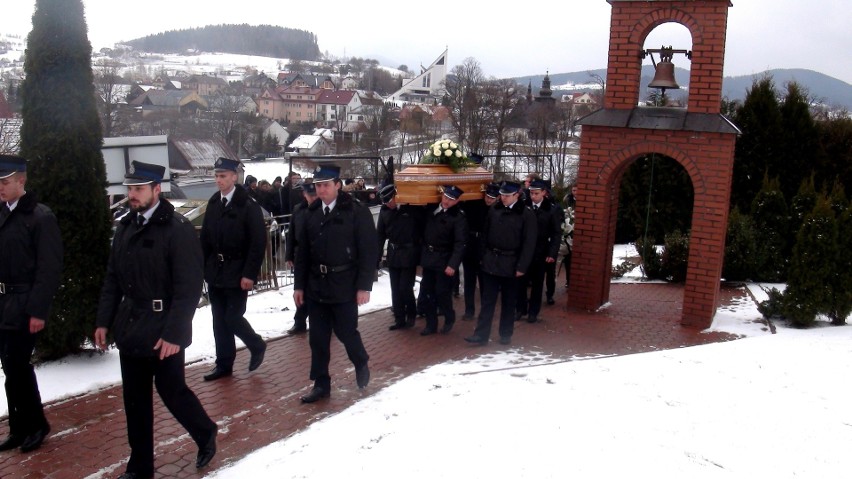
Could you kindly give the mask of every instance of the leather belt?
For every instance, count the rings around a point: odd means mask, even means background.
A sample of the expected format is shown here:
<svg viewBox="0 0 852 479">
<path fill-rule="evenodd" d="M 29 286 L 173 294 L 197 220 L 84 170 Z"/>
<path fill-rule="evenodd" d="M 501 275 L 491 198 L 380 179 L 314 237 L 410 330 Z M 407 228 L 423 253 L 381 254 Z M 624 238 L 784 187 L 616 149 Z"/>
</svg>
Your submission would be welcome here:
<svg viewBox="0 0 852 479">
<path fill-rule="evenodd" d="M 242 255 L 231 255 L 219 253 L 218 252 L 215 256 L 217 261 L 221 263 L 225 262 L 227 260 L 235 260 L 242 259 Z"/>
<path fill-rule="evenodd" d="M 490 248 L 490 251 L 494 253 L 494 254 L 506 256 L 514 256 L 518 253 L 512 250 L 503 250 L 495 248 Z"/>
<path fill-rule="evenodd" d="M 393 248 L 397 249 L 413 247 L 415 243 L 389 243 L 389 245 Z"/>
<path fill-rule="evenodd" d="M 314 271 L 318 271 L 320 274 L 325 275 L 329 273 L 336 273 L 346 271 L 354 268 L 356 263 L 348 263 L 342 265 L 332 266 L 321 264 L 317 265 Z"/>
<path fill-rule="evenodd" d="M 0 294 L 8 294 L 26 292 L 31 290 L 31 284 L 24 283 L 14 284 L 4 283 L 0 283 Z"/>
<path fill-rule="evenodd" d="M 159 299 L 150 299 L 146 300 L 138 299 L 131 299 L 134 308 L 149 310 L 149 309 L 154 312 L 162 312 L 168 305 L 167 300 Z"/>
<path fill-rule="evenodd" d="M 443 249 L 435 247 L 432 245 L 427 245 L 429 244 L 425 245 L 426 249 L 431 252 L 442 253 L 446 253 L 452 251 L 448 249 Z"/>
<path fill-rule="evenodd" d="M 482 234 L 481 232 L 471 231 L 469 231 L 469 236 L 471 236 L 477 238 L 481 236 Z"/>
</svg>

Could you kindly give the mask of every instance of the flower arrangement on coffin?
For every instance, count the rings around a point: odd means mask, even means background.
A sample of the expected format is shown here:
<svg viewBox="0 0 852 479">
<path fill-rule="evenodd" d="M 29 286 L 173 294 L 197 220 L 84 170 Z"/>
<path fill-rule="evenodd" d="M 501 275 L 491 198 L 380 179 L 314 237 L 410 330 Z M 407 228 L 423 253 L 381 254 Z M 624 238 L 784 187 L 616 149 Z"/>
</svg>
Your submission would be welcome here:
<svg viewBox="0 0 852 479">
<path fill-rule="evenodd" d="M 493 180 L 493 174 L 479 166 L 483 158 L 478 155 L 466 155 L 457 143 L 444 139 L 431 144 L 417 164 L 409 165 L 394 175 L 397 192 L 397 202 L 422 205 L 441 201 L 441 185 L 455 185 L 464 192 L 460 199 L 464 201 L 482 198 L 484 185 Z"/>
<path fill-rule="evenodd" d="M 449 140 L 444 139 L 433 143 L 426 151 L 424 155 L 419 162 L 421 164 L 444 164 L 450 166 L 453 172 L 457 172 L 465 168 L 470 167 L 477 166 L 477 163 L 466 155 L 458 144 Z"/>
</svg>

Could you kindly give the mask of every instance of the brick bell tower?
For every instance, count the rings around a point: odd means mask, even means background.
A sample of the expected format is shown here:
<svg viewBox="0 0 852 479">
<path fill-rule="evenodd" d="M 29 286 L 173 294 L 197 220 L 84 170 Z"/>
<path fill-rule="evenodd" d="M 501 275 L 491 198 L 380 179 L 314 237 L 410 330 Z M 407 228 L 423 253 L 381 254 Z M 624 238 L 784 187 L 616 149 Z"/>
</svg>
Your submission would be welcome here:
<svg viewBox="0 0 852 479">
<path fill-rule="evenodd" d="M 663 155 L 677 161 L 689 174 L 694 192 L 690 246 L 681 325 L 706 329 L 710 326 L 717 304 L 723 260 L 737 127 L 720 114 L 720 107 L 728 9 L 732 6 L 729 0 L 607 0 L 612 7 L 608 64 L 604 108 L 581 119 L 582 131 L 578 180 L 579 191 L 576 212 L 569 306 L 595 310 L 608 301 L 620 183 L 624 172 L 637 158 L 651 154 Z M 677 22 L 691 32 L 693 46 L 686 108 L 638 107 L 644 41 L 653 28 L 668 22 Z"/>
</svg>

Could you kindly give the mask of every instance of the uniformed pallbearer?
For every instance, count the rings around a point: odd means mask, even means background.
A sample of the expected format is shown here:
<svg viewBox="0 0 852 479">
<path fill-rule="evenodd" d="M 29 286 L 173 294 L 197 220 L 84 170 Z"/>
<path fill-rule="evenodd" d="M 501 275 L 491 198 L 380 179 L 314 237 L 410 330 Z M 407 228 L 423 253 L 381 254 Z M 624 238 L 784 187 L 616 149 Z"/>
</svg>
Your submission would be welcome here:
<svg viewBox="0 0 852 479">
<path fill-rule="evenodd" d="M 265 253 L 267 234 L 260 206 L 238 182 L 238 170 L 241 166 L 241 162 L 225 158 L 218 158 L 214 166 L 215 175 L 218 191 L 209 199 L 201 230 L 201 243 L 205 261 L 204 278 L 207 283 L 213 321 L 213 329 L 216 348 L 215 368 L 203 378 L 210 381 L 231 375 L 236 355 L 235 336 L 240 338 L 251 353 L 248 370 L 253 371 L 261 365 L 266 351 L 266 344 L 244 317 L 248 295 L 257 280 Z"/>
<path fill-rule="evenodd" d="M 96 319 L 95 344 L 103 350 L 107 345 L 107 332 L 111 330 L 119 351 L 125 411 L 131 452 L 126 471 L 121 477 L 126 479 L 151 478 L 154 473 L 153 412 L 152 381 L 166 407 L 190 435 L 199 448 L 195 466 L 200 469 L 208 464 L 216 452 L 217 426 L 208 416 L 196 396 L 184 383 L 185 351 L 192 341 L 192 322 L 202 291 L 202 257 L 195 229 L 167 200 L 159 197 L 165 167 L 133 161 L 125 177 L 131 211 L 121 219 L 115 233 Z"/>
<path fill-rule="evenodd" d="M 310 378 L 315 382 L 312 391 L 300 399 L 308 404 L 331 395 L 329 370 L 331 334 L 335 334 L 345 347 L 348 357 L 355 367 L 356 381 L 359 388 L 365 388 L 369 381 L 368 355 L 357 328 L 358 318 L 358 306 L 369 302 L 378 259 L 376 228 L 369 209 L 355 200 L 350 194 L 341 191 L 340 168 L 332 165 L 317 167 L 313 179 L 319 200 L 315 201 L 308 207 L 302 228 L 297 229 L 294 298 L 297 307 L 307 301 L 311 324 L 309 339 L 312 354 Z"/>
<path fill-rule="evenodd" d="M 20 447 L 23 453 L 39 448 L 51 429 L 44 414 L 35 373 L 30 361 L 38 334 L 45 326 L 53 299 L 61 280 L 63 256 L 62 242 L 56 218 L 48 207 L 38 202 L 33 194 L 25 191 L 27 176 L 25 158 L 11 155 L 0 155 L 0 261 L 0 359 L 6 379 L 5 386 L 9 415 L 9 435 L 0 445 L 0 452 Z"/>
</svg>

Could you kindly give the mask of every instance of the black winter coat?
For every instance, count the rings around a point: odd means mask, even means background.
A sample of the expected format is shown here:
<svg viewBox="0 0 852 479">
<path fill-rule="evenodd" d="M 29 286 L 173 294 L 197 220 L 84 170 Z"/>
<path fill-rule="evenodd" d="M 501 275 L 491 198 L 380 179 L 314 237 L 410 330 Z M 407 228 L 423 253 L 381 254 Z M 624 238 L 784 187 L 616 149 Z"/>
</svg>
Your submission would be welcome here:
<svg viewBox="0 0 852 479">
<path fill-rule="evenodd" d="M 465 262 L 471 261 L 478 263 L 482 255 L 483 232 L 489 206 L 481 199 L 479 200 L 468 200 L 459 204 L 466 217 L 468 226 L 468 240 L 465 249 Z"/>
<path fill-rule="evenodd" d="M 0 293 L 0 329 L 25 331 L 29 331 L 29 319 L 33 317 L 47 321 L 49 317 L 52 302 L 61 282 L 63 263 L 63 248 L 60 231 L 55 216 L 47 206 L 39 204 L 33 193 L 25 193 L 18 201 L 16 208 L 6 218 L 0 217 L 0 282 L 5 293 Z"/>
<path fill-rule="evenodd" d="M 304 219 L 308 204 L 303 200 L 294 207 L 290 217 L 289 225 L 287 233 L 285 251 L 285 260 L 295 262 L 296 235 L 295 233 L 299 227 L 303 227 Z"/>
<path fill-rule="evenodd" d="M 114 236 L 105 280 L 101 293 L 96 322 L 97 326 L 111 329 L 120 352 L 137 357 L 149 357 L 160 353 L 153 349 L 159 338 L 186 349 L 192 342 L 192 322 L 202 290 L 203 264 L 200 246 L 195 229 L 189 221 L 179 214 L 169 202 L 162 198 L 147 224 L 141 227 L 135 224 L 138 213 L 129 213 L 121 219 Z M 162 300 L 162 311 L 155 311 L 153 300 Z"/>
<path fill-rule="evenodd" d="M 421 245 L 422 241 L 425 216 L 425 211 L 422 206 L 406 205 L 401 205 L 397 208 L 392 209 L 385 206 L 381 207 L 377 223 L 378 249 L 379 259 L 383 255 L 387 241 L 387 267 L 402 268 L 414 268 L 420 263 Z"/>
<path fill-rule="evenodd" d="M 517 271 L 525 274 L 532 260 L 536 242 L 537 226 L 536 218 L 532 211 L 527 208 L 522 201 L 518 200 L 511 208 L 507 208 L 499 201 L 490 208 L 487 215 L 485 224 L 483 246 L 482 271 L 501 277 L 514 277 Z"/>
<path fill-rule="evenodd" d="M 560 208 L 549 199 L 545 198 L 542 202 L 540 207 L 536 210 L 531 207 L 537 221 L 537 233 L 536 246 L 534 256 L 534 261 L 543 262 L 546 257 L 557 258 L 561 239 L 563 215 Z"/>
<path fill-rule="evenodd" d="M 249 197 L 248 192 L 241 185 L 236 185 L 232 199 L 226 207 L 222 206 L 220 192 L 215 193 L 208 202 L 201 230 L 201 242 L 204 260 L 204 279 L 211 287 L 226 288 L 239 288 L 241 280 L 244 277 L 256 282 L 264 258 L 267 239 L 267 234 L 262 211 L 257 202 Z"/>
<path fill-rule="evenodd" d="M 371 291 L 375 275 L 378 258 L 376 229 L 370 210 L 353 199 L 348 193 L 339 191 L 335 208 L 325 217 L 322 200 L 317 199 L 307 208 L 303 227 L 297 227 L 296 235 L 295 290 L 303 290 L 307 298 L 324 303 L 342 303 L 355 301 L 357 290 Z"/>
<path fill-rule="evenodd" d="M 457 271 L 463 258 L 466 243 L 468 238 L 467 221 L 464 214 L 458 204 L 442 213 L 434 214 L 439 205 L 434 203 L 426 206 L 426 217 L 421 262 L 422 268 L 442 271 L 448 266 Z"/>
</svg>

